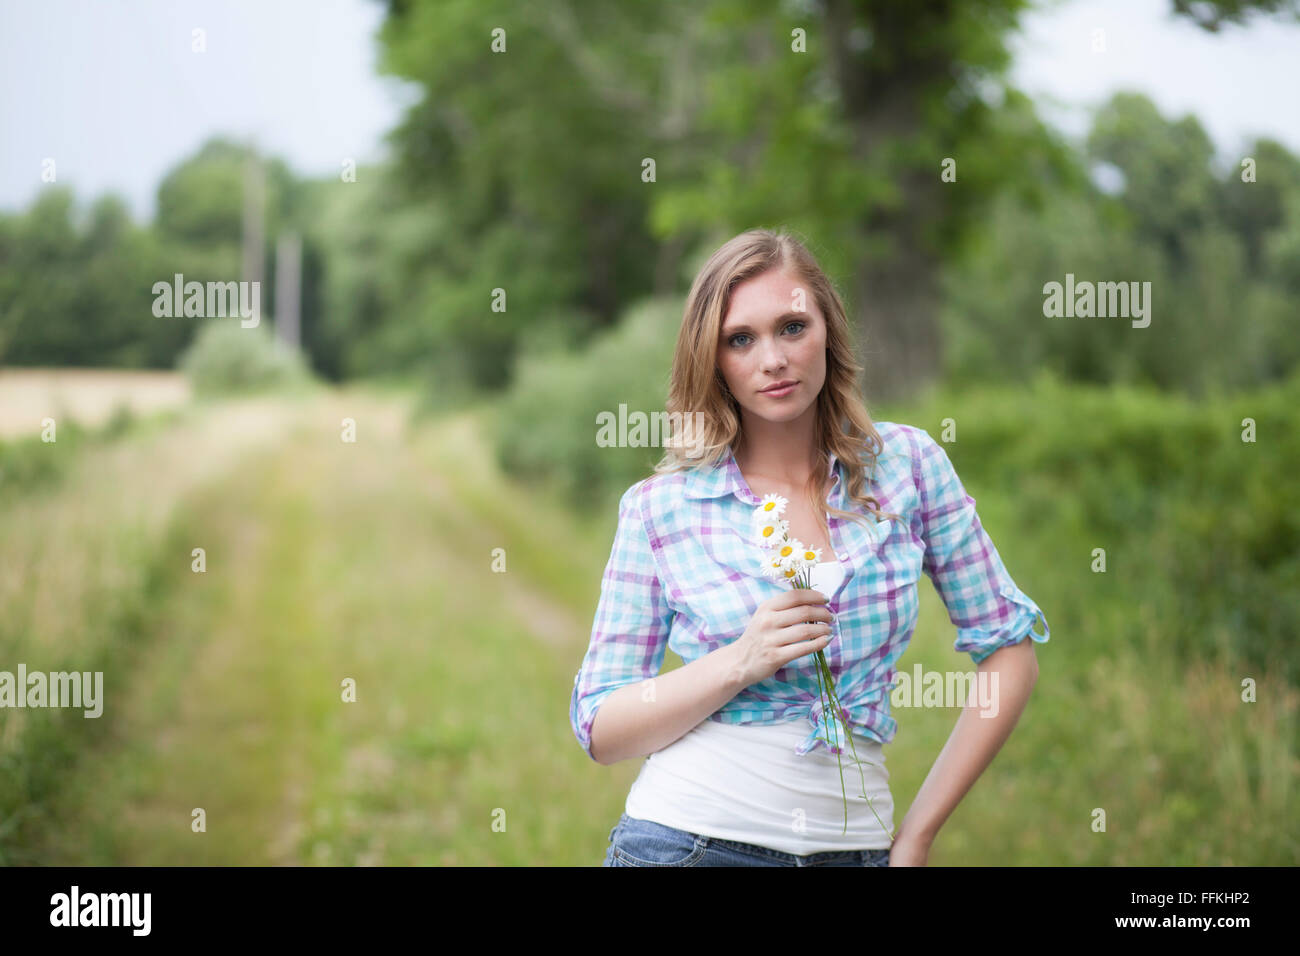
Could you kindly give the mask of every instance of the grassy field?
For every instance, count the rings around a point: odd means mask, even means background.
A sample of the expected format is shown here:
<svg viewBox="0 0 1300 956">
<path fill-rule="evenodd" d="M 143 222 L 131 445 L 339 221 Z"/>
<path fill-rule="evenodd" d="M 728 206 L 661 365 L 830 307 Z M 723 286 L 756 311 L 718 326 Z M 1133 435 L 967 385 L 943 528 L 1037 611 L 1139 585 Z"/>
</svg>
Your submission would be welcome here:
<svg viewBox="0 0 1300 956">
<path fill-rule="evenodd" d="M 60 369 L 24 369 L 0 369 L 0 440 L 40 432 L 42 419 L 48 416 L 60 421 L 70 418 L 87 427 L 103 426 L 119 408 L 137 416 L 181 406 L 190 398 L 191 389 L 184 377 L 175 372 L 64 368 Z"/>
<path fill-rule="evenodd" d="M 569 696 L 587 643 L 615 515 L 584 524 L 539 492 L 505 482 L 484 445 L 490 407 L 417 421 L 399 396 L 354 390 L 186 407 L 166 422 L 133 426 L 113 441 L 47 452 L 71 455 L 56 486 L 27 488 L 0 506 L 0 668 L 104 670 L 106 702 L 99 720 L 60 710 L 0 711 L 0 862 L 11 864 L 345 864 L 597 865 L 639 762 L 600 768 L 579 749 L 568 724 Z M 1017 732 L 943 829 L 930 857 L 933 864 L 1294 864 L 1297 860 L 1297 693 L 1262 675 L 1256 704 L 1240 703 L 1239 674 L 1134 648 L 1102 654 L 1054 620 L 1052 641 L 1038 649 L 1041 679 Z M 885 748 L 899 821 L 956 719 L 957 710 L 899 709 L 897 738 Z M 899 668 L 971 669 L 969 658 L 952 652 L 953 629 L 927 579 L 918 631 Z M 356 420 L 356 443 L 340 440 L 343 418 Z M 192 549 L 205 549 L 206 571 L 192 571 Z M 506 573 L 491 570 L 496 547 L 506 554 Z M 1107 832 L 1091 828 L 1098 807 L 1106 810 Z M 196 807 L 205 814 L 206 831 L 191 829 Z"/>
</svg>

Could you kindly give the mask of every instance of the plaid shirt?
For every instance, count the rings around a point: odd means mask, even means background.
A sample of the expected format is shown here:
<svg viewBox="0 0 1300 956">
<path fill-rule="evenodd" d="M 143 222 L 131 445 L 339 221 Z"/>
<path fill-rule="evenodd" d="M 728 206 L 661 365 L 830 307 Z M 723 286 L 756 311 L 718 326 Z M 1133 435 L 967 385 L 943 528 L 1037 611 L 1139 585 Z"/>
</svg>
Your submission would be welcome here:
<svg viewBox="0 0 1300 956">
<path fill-rule="evenodd" d="M 977 516 L 974 499 L 966 493 L 944 449 L 923 428 L 877 421 L 883 448 L 866 488 L 884 511 L 904 516 L 867 527 L 856 521 L 828 516 L 832 548 L 846 572 L 828 606 L 837 619 L 824 652 L 853 731 L 888 744 L 897 730 L 888 705 L 898 662 L 917 622 L 920 571 L 928 574 L 957 629 L 955 650 L 969 653 L 976 665 L 996 650 L 1026 638 L 1046 643 L 1051 633 L 1040 607 L 1016 586 Z M 760 500 L 747 485 L 729 446 L 719 463 L 639 480 L 620 499 L 618 527 L 604 574 L 589 647 L 574 682 L 569 721 L 580 744 L 591 757 L 591 726 L 599 706 L 613 690 L 657 676 L 669 646 L 686 664 L 742 636 L 759 604 L 790 587 L 762 575 L 752 532 L 753 513 Z M 837 728 L 825 729 L 813 655 L 808 653 L 740 691 L 709 718 L 729 723 L 811 721 L 811 730 L 795 751 L 802 756 Z M 845 509 L 844 468 L 830 455 L 831 505 Z"/>
</svg>

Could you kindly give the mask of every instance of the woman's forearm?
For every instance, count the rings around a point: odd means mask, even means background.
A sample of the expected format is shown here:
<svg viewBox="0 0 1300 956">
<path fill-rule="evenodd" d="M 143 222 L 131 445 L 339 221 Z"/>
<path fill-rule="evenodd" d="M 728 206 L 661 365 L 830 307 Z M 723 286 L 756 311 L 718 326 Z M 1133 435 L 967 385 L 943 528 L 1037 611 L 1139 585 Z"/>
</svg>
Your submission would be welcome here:
<svg viewBox="0 0 1300 956">
<path fill-rule="evenodd" d="M 691 662 L 647 680 L 621 687 L 606 697 L 597 710 L 591 729 L 591 753 L 598 762 L 606 765 L 655 752 L 674 742 L 722 707 L 746 686 L 736 658 L 735 642 L 718 648 Z"/>
<path fill-rule="evenodd" d="M 898 829 L 896 838 L 918 838 L 927 843 L 932 841 L 953 810 L 990 763 L 1008 738 L 1027 702 L 1037 678 L 1038 670 L 1032 639 L 1026 637 L 1022 642 L 998 649 L 978 665 L 979 674 L 996 674 L 996 705 L 991 715 L 983 715 L 978 704 L 968 703 L 963 709 L 952 733 L 937 758 Z M 990 681 L 989 676 L 976 679 Z"/>
</svg>

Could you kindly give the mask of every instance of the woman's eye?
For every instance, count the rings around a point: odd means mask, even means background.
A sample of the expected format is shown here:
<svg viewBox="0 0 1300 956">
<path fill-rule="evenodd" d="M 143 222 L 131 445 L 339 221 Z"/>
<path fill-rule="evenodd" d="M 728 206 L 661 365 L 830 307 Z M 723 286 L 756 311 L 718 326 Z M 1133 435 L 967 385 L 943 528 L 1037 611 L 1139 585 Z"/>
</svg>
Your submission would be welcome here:
<svg viewBox="0 0 1300 956">
<path fill-rule="evenodd" d="M 749 338 L 748 333 L 738 333 L 728 338 L 728 344 L 732 347 L 739 347 L 738 339 L 745 339 Z M 799 334 L 807 323 L 800 321 L 795 321 L 788 324 L 785 328 L 786 331 L 793 327 L 798 327 L 797 331 L 793 334 Z"/>
</svg>

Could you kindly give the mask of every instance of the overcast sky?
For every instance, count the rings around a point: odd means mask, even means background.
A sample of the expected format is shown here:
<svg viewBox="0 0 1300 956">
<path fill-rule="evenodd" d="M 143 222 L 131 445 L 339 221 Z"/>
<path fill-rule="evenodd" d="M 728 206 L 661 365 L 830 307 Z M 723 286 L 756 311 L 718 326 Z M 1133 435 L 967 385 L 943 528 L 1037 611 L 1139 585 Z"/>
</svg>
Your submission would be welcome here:
<svg viewBox="0 0 1300 956">
<path fill-rule="evenodd" d="M 72 186 L 82 201 L 112 189 L 125 197 L 138 219 L 152 215 L 156 187 L 163 174 L 217 132 L 255 138 L 260 148 L 284 158 L 299 175 L 337 175 L 345 158 L 368 162 L 383 156 L 383 134 L 397 122 L 414 91 L 403 83 L 376 75 L 374 36 L 384 8 L 374 0 L 0 0 L 0 209 L 24 208 L 41 188 L 42 160 L 54 158 L 58 183 Z M 1013 83 L 1039 99 L 1043 115 L 1071 135 L 1086 129 L 1086 109 L 1120 88 L 1146 92 L 1167 115 L 1196 114 L 1224 154 L 1238 154 L 1249 137 L 1269 134 L 1300 154 L 1300 26 L 1267 20 L 1211 35 L 1169 16 L 1170 0 L 1065 0 L 1040 6 L 1014 40 Z M 194 28 L 205 30 L 206 53 L 192 51 Z M 1105 51 L 1093 52 L 1095 30 L 1103 31 Z"/>
</svg>

